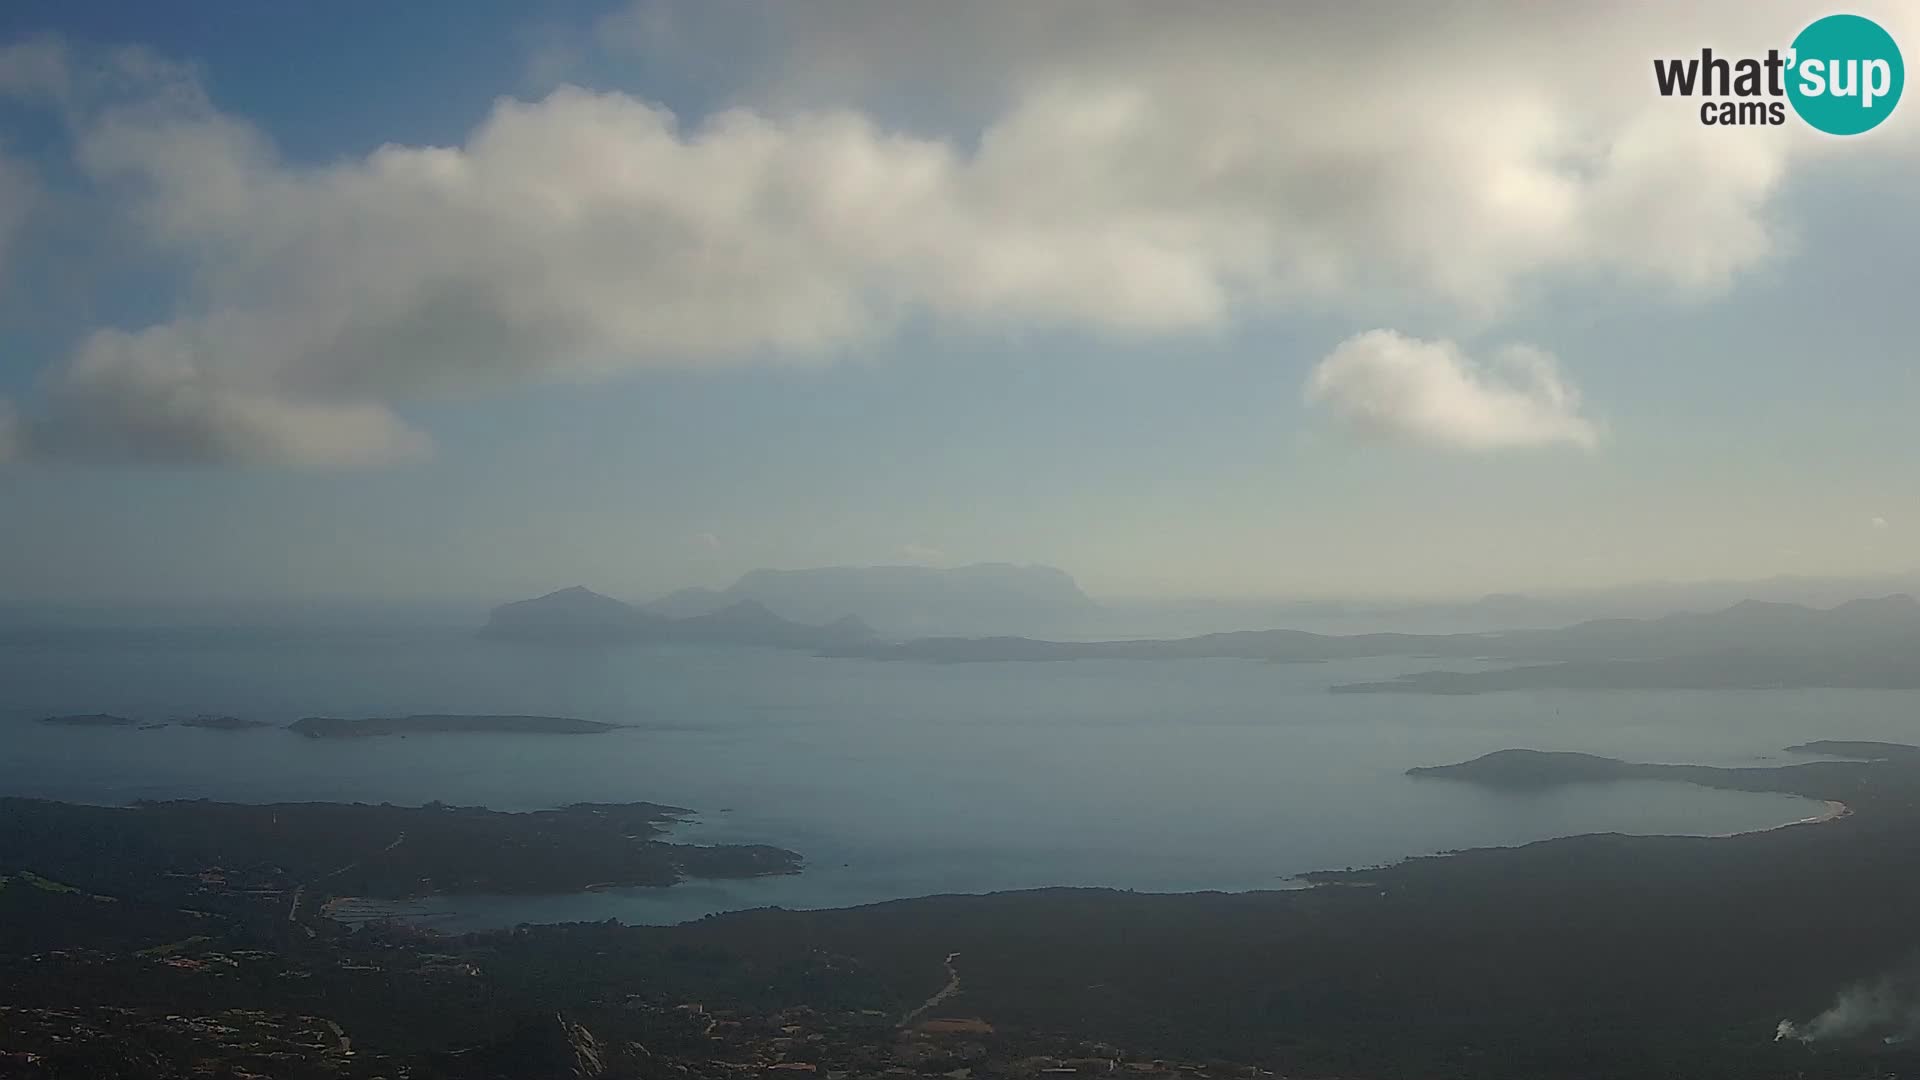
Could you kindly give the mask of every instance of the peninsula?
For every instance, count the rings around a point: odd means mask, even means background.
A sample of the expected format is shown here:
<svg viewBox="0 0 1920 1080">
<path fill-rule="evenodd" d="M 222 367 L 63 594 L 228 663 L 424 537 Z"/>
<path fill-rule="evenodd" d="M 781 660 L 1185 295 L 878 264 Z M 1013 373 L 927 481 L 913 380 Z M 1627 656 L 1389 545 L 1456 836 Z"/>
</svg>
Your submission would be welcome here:
<svg viewBox="0 0 1920 1080">
<path fill-rule="evenodd" d="M 670 886 L 689 878 L 727 879 L 798 873 L 802 858 L 793 851 L 762 845 L 681 845 L 657 839 L 692 811 L 655 803 L 576 804 L 556 809 L 517 813 L 433 803 L 417 807 L 347 803 L 238 804 L 197 800 L 142 802 L 123 807 L 89 806 L 20 798 L 0 798 L 0 866 L 26 866 L 53 880 L 103 882 L 102 892 L 132 896 L 175 889 L 176 875 L 197 876 L 198 904 L 231 905 L 275 895 L 284 903 L 322 903 L 332 895 L 400 899 L 453 893 L 550 894 L 577 892 L 592 886 Z"/>
</svg>

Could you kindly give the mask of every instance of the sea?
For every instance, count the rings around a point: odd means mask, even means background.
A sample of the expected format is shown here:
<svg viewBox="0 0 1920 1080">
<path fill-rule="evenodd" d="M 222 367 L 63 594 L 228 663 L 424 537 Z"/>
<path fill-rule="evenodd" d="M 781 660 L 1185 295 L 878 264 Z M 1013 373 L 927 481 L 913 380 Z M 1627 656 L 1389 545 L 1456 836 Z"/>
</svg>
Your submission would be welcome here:
<svg viewBox="0 0 1920 1080">
<path fill-rule="evenodd" d="M 1291 888 L 1305 871 L 1379 865 L 1423 854 L 1595 832 L 1712 835 L 1777 827 L 1819 815 L 1822 805 L 1794 797 L 1641 780 L 1512 793 L 1404 774 L 1409 767 L 1460 761 L 1504 747 L 1581 751 L 1635 760 L 1748 766 L 1802 760 L 1782 748 L 1819 737 L 1920 741 L 1920 694 L 1892 690 L 1536 691 L 1459 696 L 1329 694 L 1329 686 L 1464 663 L 1406 659 L 1290 664 L 1227 660 L 1089 661 L 944 665 L 835 658 L 744 648 L 534 646 L 481 639 L 466 630 L 75 630 L 0 634 L 0 793 L 115 805 L 141 799 L 450 803 L 519 811 L 586 801 L 653 801 L 693 811 L 669 838 L 685 843 L 774 843 L 806 857 L 800 875 L 551 896 L 455 896 L 393 908 L 447 931 L 583 919 L 661 925 L 737 909 L 841 907 L 934 894 L 1085 885 L 1158 892 Z M 607 735 L 446 734 L 342 740 L 305 738 L 284 730 L 88 729 L 34 723 L 42 715 L 109 711 L 149 722 L 205 712 L 286 724 L 303 716 L 507 713 L 572 716 L 627 725 Z"/>
</svg>

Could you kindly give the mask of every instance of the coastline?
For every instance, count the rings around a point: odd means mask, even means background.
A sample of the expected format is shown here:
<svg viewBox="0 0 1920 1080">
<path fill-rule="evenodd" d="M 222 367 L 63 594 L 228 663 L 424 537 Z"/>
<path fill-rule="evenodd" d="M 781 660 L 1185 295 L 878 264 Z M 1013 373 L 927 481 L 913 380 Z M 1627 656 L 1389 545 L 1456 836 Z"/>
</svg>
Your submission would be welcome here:
<svg viewBox="0 0 1920 1080">
<path fill-rule="evenodd" d="M 1815 824 L 1827 822 L 1850 816 L 1853 812 L 1850 806 L 1844 802 L 1837 800 L 1826 800 L 1826 807 L 1821 814 L 1789 824 Z"/>
<path fill-rule="evenodd" d="M 1575 832 L 1510 843 L 1411 853 L 1361 870 L 1310 869 L 1282 876 L 1269 883 L 1137 889 L 1122 885 L 1056 883 L 970 890 L 936 889 L 911 894 L 845 897 L 818 903 L 778 895 L 738 900 L 737 905 L 690 909 L 677 917 L 659 918 L 657 911 L 629 910 L 554 911 L 543 918 L 522 907 L 507 917 L 489 918 L 470 905 L 477 900 L 488 906 L 503 902 L 559 905 L 597 893 L 636 891 L 633 887 L 604 882 L 570 892 L 539 895 L 504 895 L 438 894 L 432 898 L 444 904 L 438 918 L 463 924 L 456 933 L 486 933 L 521 924 L 554 926 L 613 917 L 628 926 L 662 928 L 689 924 L 708 918 L 747 914 L 766 909 L 820 913 L 848 912 L 883 905 L 924 902 L 954 897 L 989 898 L 1062 890 L 1116 891 L 1172 899 L 1207 896 L 1255 896 L 1259 894 L 1305 892 L 1333 887 L 1379 889 L 1384 883 L 1376 878 L 1351 876 L 1363 872 L 1384 874 L 1412 862 L 1490 851 L 1510 851 L 1607 835 L 1635 838 L 1676 838 L 1706 841 L 1769 834 L 1798 825 L 1825 823 L 1852 815 L 1853 809 L 1838 799 L 1814 799 L 1822 804 L 1820 812 L 1784 822 L 1725 832 Z M 752 879 L 702 882 L 717 889 L 729 889 Z M 698 815 L 689 815 L 667 829 L 702 824 Z M 655 889 L 643 887 L 637 890 L 655 902 L 664 899 Z M 1677 782 L 1719 791 L 1740 791 L 1682 780 Z M 683 888 L 680 895 L 690 899 L 701 890 Z M 663 835 L 679 843 L 686 839 L 671 831 Z M 449 932 L 425 926 L 432 933 Z"/>
<path fill-rule="evenodd" d="M 1825 799 L 1820 813 L 1763 828 L 1711 834 L 1698 834 L 1704 839 L 1729 839 L 1738 837 L 1763 835 L 1797 827 L 1824 824 L 1852 816 L 1854 810 L 1841 800 Z"/>
<path fill-rule="evenodd" d="M 1016 883 L 957 874 L 935 882 L 875 869 L 855 856 L 829 850 L 788 887 L 792 871 L 710 877 L 695 870 L 665 889 L 665 881 L 631 882 L 601 872 L 559 888 L 456 889 L 395 897 L 397 916 L 415 915 L 408 903 L 429 899 L 434 915 L 454 917 L 478 932 L 527 922 L 548 924 L 616 918 L 634 925 L 672 925 L 713 915 L 773 906 L 794 910 L 838 910 L 944 895 L 988 895 L 1054 887 L 1110 888 L 1162 895 L 1306 891 L 1331 880 L 1357 884 L 1328 869 L 1348 862 L 1341 851 L 1326 860 L 1274 862 L 1265 865 L 1303 868 L 1282 877 L 1268 873 L 1131 882 L 1121 877 L 1034 878 Z M 1829 770 L 1850 774 L 1872 762 L 1834 761 L 1780 767 L 1734 768 L 1613 763 L 1626 779 L 1653 780 L 1668 788 L 1677 779 L 1697 789 L 1797 795 L 1823 805 L 1758 805 L 1751 813 L 1701 819 L 1669 812 L 1646 821 L 1556 821 L 1574 828 L 1533 839 L 1523 835 L 1373 852 L 1374 858 L 1351 860 L 1372 875 L 1412 861 L 1492 848 L 1512 848 L 1600 834 L 1721 838 L 1774 832 L 1787 826 L 1835 820 L 1855 813 L 1855 806 L 1827 794 L 1854 799 L 1855 785 L 1812 780 Z M 766 821 L 750 817 L 742 824 L 729 811 L 700 812 L 657 804 L 633 804 L 647 807 L 654 840 L 674 846 L 673 861 L 704 860 L 716 847 L 744 851 Z M 387 850 L 405 829 L 399 819 L 369 835 L 367 851 Z M 578 804 L 574 807 L 484 812 L 539 819 L 570 811 L 594 811 L 601 804 Z M 1629 786 L 1610 798 L 1613 804 L 1642 801 Z M 363 881 L 340 891 L 368 899 Z M 356 849 L 340 855 L 342 865 L 363 852 Z M 521 909 L 497 918 L 486 909 Z M 405 814 L 407 807 L 384 807 L 380 812 Z M 350 916 L 373 904 L 346 906 Z M 416 830 L 409 848 L 426 838 Z M 1634 777 L 1637 770 L 1658 770 L 1651 775 Z M 617 894 L 595 903 L 588 898 Z"/>
</svg>

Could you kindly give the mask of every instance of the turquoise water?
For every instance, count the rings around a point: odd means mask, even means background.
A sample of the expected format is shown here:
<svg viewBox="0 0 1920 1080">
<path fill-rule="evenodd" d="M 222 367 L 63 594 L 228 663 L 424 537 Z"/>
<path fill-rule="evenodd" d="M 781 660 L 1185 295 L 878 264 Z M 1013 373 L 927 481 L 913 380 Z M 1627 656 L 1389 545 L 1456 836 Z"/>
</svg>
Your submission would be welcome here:
<svg viewBox="0 0 1920 1080">
<path fill-rule="evenodd" d="M 0 638 L 0 793 L 101 802 L 164 797 L 462 803 L 521 810 L 578 801 L 653 800 L 697 810 L 682 839 L 778 843 L 808 857 L 801 876 L 546 898 L 465 898 L 433 904 L 459 913 L 452 926 L 584 918 L 663 923 L 750 905 L 837 906 L 917 895 L 1062 885 L 1096 885 L 1159 891 L 1282 887 L 1308 869 L 1371 865 L 1423 853 L 1597 831 L 1712 834 L 1775 826 L 1819 812 L 1807 800 L 1658 783 L 1609 784 L 1514 795 L 1401 775 L 1408 766 L 1455 761 L 1509 746 L 1585 751 L 1632 759 L 1736 764 L 1786 760 L 1779 747 L 1821 736 L 1920 741 L 1920 694 L 1875 691 L 1545 692 L 1462 697 L 1326 694 L 1328 685 L 1433 666 L 1420 660 L 1282 666 L 1240 661 L 1093 662 L 931 666 L 727 649 L 546 649 L 484 641 L 456 632 L 329 633 L 153 632 Z M 159 720 L 178 713 L 221 712 L 285 723 L 304 715 L 387 715 L 414 712 L 518 712 L 568 715 L 635 725 L 605 736 L 454 735 L 315 742 L 281 731 L 83 730 L 27 722 L 48 713 L 95 711 Z"/>
</svg>

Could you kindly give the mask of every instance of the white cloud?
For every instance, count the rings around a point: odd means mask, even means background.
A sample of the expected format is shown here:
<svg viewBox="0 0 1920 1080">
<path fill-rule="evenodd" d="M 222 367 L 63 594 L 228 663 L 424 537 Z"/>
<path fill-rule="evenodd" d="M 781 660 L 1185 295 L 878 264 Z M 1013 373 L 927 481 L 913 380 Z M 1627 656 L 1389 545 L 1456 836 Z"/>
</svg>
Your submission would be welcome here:
<svg viewBox="0 0 1920 1080">
<path fill-rule="evenodd" d="M 564 87 L 537 101 L 503 100 L 460 146 L 390 146 L 321 167 L 285 161 L 261 132 L 210 107 L 186 70 L 135 51 L 86 65 L 38 54 L 38 85 L 67 104 L 80 169 L 128 205 L 150 242 L 192 268 L 177 311 L 155 327 L 94 333 L 58 365 L 26 428 L 30 451 L 341 464 L 404 457 L 420 444 L 393 411 L 414 401 L 537 380 L 592 378 L 645 367 L 822 357 L 871 346 L 909 318 L 962 328 L 1041 324 L 1109 336 L 1208 332 L 1247 314 L 1301 307 L 1362 312 L 1414 302 L 1480 319 L 1519 303 L 1537 283 L 1610 279 L 1698 296 L 1722 289 L 1782 244 L 1768 207 L 1793 160 L 1819 144 L 1788 129 L 1704 134 L 1690 108 L 1652 93 L 1649 59 L 1753 33 L 1762 48 L 1797 30 L 1802 13 L 1743 5 L 1594 11 L 1567 4 L 1409 5 L 1396 13 L 1245 3 L 1212 4 L 1202 13 L 1142 1 L 956 4 L 853 2 L 818 6 L 668 6 L 609 23 L 609 32 L 704 57 L 705 33 L 754 37 L 768 80 L 740 91 L 758 104 L 687 121 L 636 97 Z M 889 106 L 915 93 L 962 112 L 934 128 Z"/>
<path fill-rule="evenodd" d="M 745 0 L 639 0 L 602 30 L 610 46 L 639 52 L 650 67 L 696 64 L 695 79 L 727 65 L 761 80 L 747 93 L 792 107 L 875 102 L 908 124 L 982 132 L 982 146 L 1025 129 L 1054 139 L 1040 186 L 1073 191 L 1056 207 L 1069 215 L 1104 215 L 1123 205 L 1189 220 L 1202 210 L 1248 245 L 1252 286 L 1278 286 L 1283 295 L 1389 288 L 1487 311 L 1512 301 L 1536 276 L 1614 276 L 1709 294 L 1781 247 L 1782 228 L 1767 212 L 1791 161 L 1828 152 L 1859 156 L 1913 147 L 1920 123 L 1903 114 L 1868 141 L 1822 140 L 1798 124 L 1710 133 L 1698 123 L 1696 102 L 1658 97 L 1651 78 L 1653 58 L 1781 47 L 1810 19 L 1804 4 L 1788 0 L 1726 0 L 1623 8 L 1501 0 L 1360 7 L 1225 0 L 1199 9 L 1149 0 L 972 0 L 836 0 L 770 7 Z M 1870 0 L 1856 7 L 1902 37 L 1920 33 L 1912 4 Z"/>
<path fill-rule="evenodd" d="M 1876 515 L 1869 518 L 1869 523 L 1871 527 L 1877 530 L 1884 530 L 1890 528 L 1890 523 L 1885 517 Z"/>
<path fill-rule="evenodd" d="M 102 330 L 91 336 L 48 390 L 51 412 L 21 430 L 28 448 L 38 455 L 86 460 L 147 460 L 196 463 L 238 462 L 317 467 L 346 467 L 384 464 L 422 457 L 430 444 L 378 402 L 299 397 L 254 389 L 241 380 L 221 379 L 196 364 L 190 342 L 183 342 L 173 327 L 157 327 L 138 335 Z"/>
<path fill-rule="evenodd" d="M 1592 450 L 1601 437 L 1598 425 L 1581 414 L 1578 391 L 1563 378 L 1552 355 L 1527 346 L 1510 346 L 1497 352 L 1492 366 L 1477 364 L 1450 341 L 1423 341 L 1381 328 L 1345 340 L 1317 365 L 1306 382 L 1306 401 L 1326 407 L 1345 424 L 1362 435 L 1453 450 L 1488 451 L 1564 444 Z"/>
<path fill-rule="evenodd" d="M 664 110 L 626 96 L 565 88 L 537 103 L 504 101 L 462 148 L 385 146 L 364 159 L 311 170 L 286 165 L 259 133 L 229 117 L 180 103 L 110 110 L 83 127 L 78 158 L 98 183 L 126 193 L 151 241 L 193 261 L 195 300 L 171 321 L 135 332 L 97 331 L 56 371 L 31 444 L 42 452 L 344 463 L 389 456 L 340 450 L 400 435 L 389 404 L 537 379 L 588 377 L 645 366 L 739 362 L 768 355 L 819 356 L 875 340 L 911 310 L 960 323 L 1043 320 L 1121 334 L 1216 325 L 1229 297 L 1203 224 L 1131 225 L 1102 217 L 1072 221 L 1015 204 L 1024 162 L 997 168 L 965 161 L 945 142 L 888 134 L 854 112 L 817 113 L 778 121 L 750 111 L 725 112 L 688 131 Z M 354 423 L 336 445 L 316 432 L 330 417 Z M 288 439 L 267 438 L 268 415 L 294 422 Z"/>
</svg>

